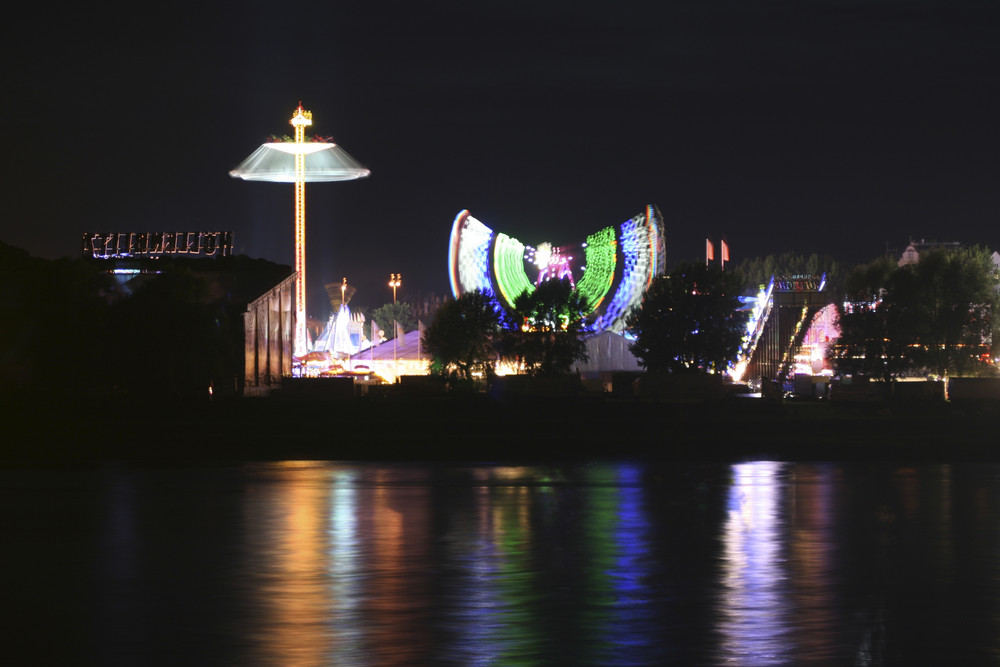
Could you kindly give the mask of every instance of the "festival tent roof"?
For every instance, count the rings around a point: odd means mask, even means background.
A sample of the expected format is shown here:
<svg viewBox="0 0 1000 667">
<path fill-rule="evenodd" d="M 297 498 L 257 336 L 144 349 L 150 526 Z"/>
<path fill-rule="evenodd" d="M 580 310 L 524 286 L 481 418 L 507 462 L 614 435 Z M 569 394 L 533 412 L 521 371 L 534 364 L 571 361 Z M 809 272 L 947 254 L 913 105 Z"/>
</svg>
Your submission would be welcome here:
<svg viewBox="0 0 1000 667">
<path fill-rule="evenodd" d="M 402 339 L 395 342 L 392 340 L 386 341 L 371 348 L 365 349 L 353 355 L 350 359 L 357 363 L 364 363 L 370 360 L 380 361 L 409 360 L 416 360 L 421 359 L 428 362 L 430 358 L 426 350 L 421 350 L 418 342 L 422 333 L 418 330 L 414 330 L 403 334 Z"/>
<path fill-rule="evenodd" d="M 622 335 L 609 330 L 584 339 L 589 358 L 587 362 L 578 362 L 573 370 L 582 374 L 615 371 L 639 371 L 643 370 L 635 356 L 627 349 L 630 342 Z M 363 363 L 372 359 L 376 361 L 413 360 L 421 359 L 428 362 L 431 356 L 418 345 L 421 331 L 415 330 L 406 333 L 395 345 L 392 340 L 386 341 L 370 349 L 364 349 L 351 357 L 354 362 Z"/>
</svg>

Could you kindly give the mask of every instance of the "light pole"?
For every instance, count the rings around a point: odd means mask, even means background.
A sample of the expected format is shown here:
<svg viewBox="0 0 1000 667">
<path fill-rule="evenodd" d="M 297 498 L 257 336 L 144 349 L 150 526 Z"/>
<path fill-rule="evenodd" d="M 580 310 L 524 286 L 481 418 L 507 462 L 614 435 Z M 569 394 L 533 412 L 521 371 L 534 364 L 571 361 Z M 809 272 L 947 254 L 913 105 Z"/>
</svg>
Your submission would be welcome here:
<svg viewBox="0 0 1000 667">
<path fill-rule="evenodd" d="M 397 288 L 401 286 L 401 274 L 390 274 L 390 282 L 387 284 L 393 289 L 393 293 L 394 305 L 396 302 L 396 296 Z"/>
<path fill-rule="evenodd" d="M 396 335 L 399 328 L 396 325 L 396 320 L 393 323 L 393 333 L 394 331 L 393 344 L 394 368 L 393 372 L 396 377 L 396 381 L 398 381 L 398 361 L 397 357 L 398 341 L 398 335 Z M 396 296 L 397 290 L 401 285 L 401 274 L 390 274 L 389 286 L 393 289 L 393 303 L 396 304 Z"/>
<path fill-rule="evenodd" d="M 347 280 L 345 275 L 342 280 L 341 290 L 342 294 L 342 298 L 341 302 L 340 311 L 337 316 L 338 324 L 339 326 L 339 318 L 346 312 L 345 308 L 346 304 L 345 302 L 346 296 Z M 348 359 L 350 359 L 350 353 L 348 353 Z M 353 364 L 350 369 L 353 370 Z"/>
</svg>

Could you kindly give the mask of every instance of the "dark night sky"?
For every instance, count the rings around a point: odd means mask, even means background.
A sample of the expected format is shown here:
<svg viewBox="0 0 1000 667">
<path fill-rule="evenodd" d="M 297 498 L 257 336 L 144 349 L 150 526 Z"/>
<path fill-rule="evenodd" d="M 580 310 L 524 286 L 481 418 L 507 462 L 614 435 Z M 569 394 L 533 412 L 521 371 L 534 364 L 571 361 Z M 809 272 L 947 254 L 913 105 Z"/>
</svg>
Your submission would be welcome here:
<svg viewBox="0 0 1000 667">
<path fill-rule="evenodd" d="M 271 134 L 292 133 L 288 121 L 299 100 L 314 113 L 313 133 L 332 137 L 373 172 L 367 180 L 307 186 L 309 302 L 323 305 L 322 284 L 347 276 L 362 303 L 378 304 L 389 298 L 388 273 L 403 273 L 404 290 L 447 291 L 447 243 L 452 220 L 461 209 L 528 244 L 578 242 L 601 227 L 622 222 L 650 203 L 659 205 L 666 221 L 668 261 L 699 257 L 706 236 L 728 238 L 734 259 L 789 250 L 826 253 L 847 261 L 869 259 L 914 237 L 1000 246 L 997 213 L 1000 208 L 1000 4 L 992 0 L 839 0 L 835 1 L 673 0 L 646 3 L 440 2 L 428 7 L 371 2 L 245 3 L 226 8 L 212 1 L 194 6 L 166 3 L 130 10 L 122 5 L 32 3 L 6 15 L 2 29 L 4 65 L 2 119 L 8 138 L 1 240 L 43 257 L 77 256 L 82 231 L 234 230 L 238 252 L 292 264 L 292 186 L 232 180 L 227 173 Z"/>
</svg>

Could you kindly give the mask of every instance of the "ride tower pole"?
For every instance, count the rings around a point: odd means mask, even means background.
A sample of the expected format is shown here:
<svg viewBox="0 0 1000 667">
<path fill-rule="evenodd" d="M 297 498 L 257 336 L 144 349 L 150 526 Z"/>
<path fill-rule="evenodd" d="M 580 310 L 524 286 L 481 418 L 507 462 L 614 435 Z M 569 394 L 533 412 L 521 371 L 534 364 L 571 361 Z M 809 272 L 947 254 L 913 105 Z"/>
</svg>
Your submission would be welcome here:
<svg viewBox="0 0 1000 667">
<path fill-rule="evenodd" d="M 301 356 L 308 352 L 308 341 L 306 323 L 306 282 L 305 209 L 305 154 L 301 147 L 305 142 L 305 127 L 312 125 L 312 113 L 303 109 L 301 101 L 290 122 L 294 129 L 294 139 L 299 149 L 295 153 L 295 182 L 294 186 L 295 196 L 295 265 L 296 277 L 294 355 Z"/>
</svg>

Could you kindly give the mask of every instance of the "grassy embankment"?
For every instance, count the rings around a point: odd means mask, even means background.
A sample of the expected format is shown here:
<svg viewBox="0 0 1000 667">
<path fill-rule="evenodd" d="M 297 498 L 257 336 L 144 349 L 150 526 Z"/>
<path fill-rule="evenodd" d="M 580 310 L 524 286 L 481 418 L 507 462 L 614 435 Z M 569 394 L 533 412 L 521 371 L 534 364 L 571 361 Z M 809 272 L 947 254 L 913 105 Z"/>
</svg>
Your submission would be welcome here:
<svg viewBox="0 0 1000 667">
<path fill-rule="evenodd" d="M 836 405 L 826 402 L 784 402 L 747 398 L 706 401 L 658 401 L 614 398 L 610 396 L 492 398 L 484 395 L 414 396 L 343 399 L 231 399 L 200 404 L 57 405 L 34 401 L 11 407 L 0 462 L 50 461 L 81 462 L 112 460 L 162 462 L 307 459 L 319 460 L 538 461 L 615 459 L 702 460 L 778 459 L 785 460 L 1000 460 L 1000 444 L 996 435 L 1000 417 L 998 409 L 969 409 L 947 403 Z"/>
</svg>

